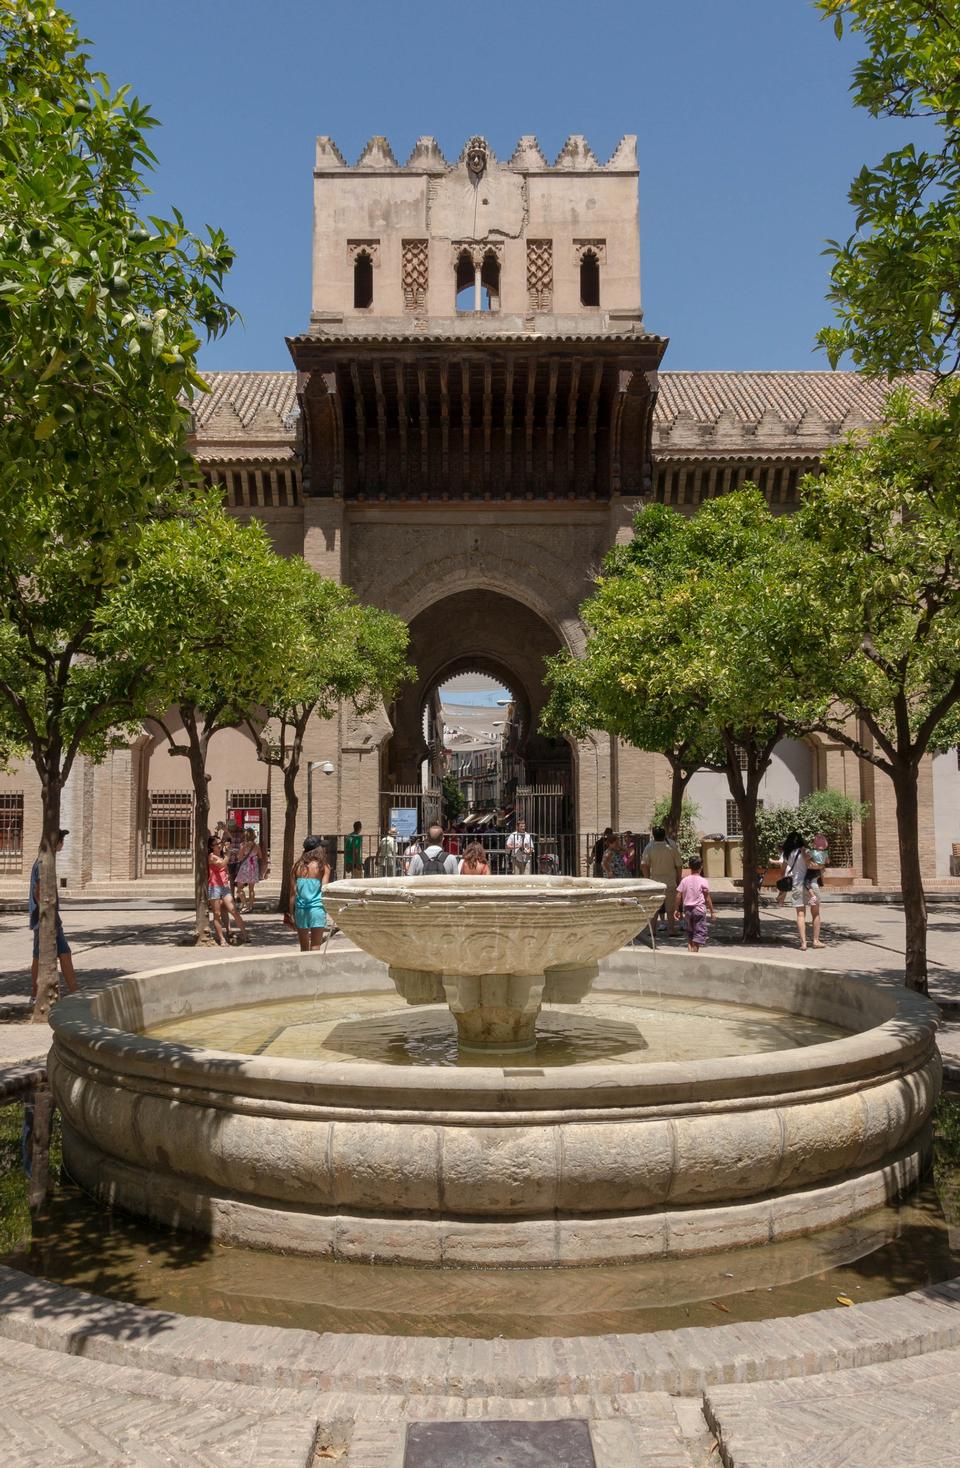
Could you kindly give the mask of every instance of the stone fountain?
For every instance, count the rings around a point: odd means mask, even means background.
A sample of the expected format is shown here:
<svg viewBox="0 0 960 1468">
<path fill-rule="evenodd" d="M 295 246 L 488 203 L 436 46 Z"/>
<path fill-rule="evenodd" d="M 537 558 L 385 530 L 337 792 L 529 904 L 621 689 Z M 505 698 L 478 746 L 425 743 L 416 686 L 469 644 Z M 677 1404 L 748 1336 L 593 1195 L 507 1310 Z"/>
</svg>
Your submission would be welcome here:
<svg viewBox="0 0 960 1468">
<path fill-rule="evenodd" d="M 664 886 L 644 879 L 612 881 L 566 877 L 494 877 L 474 880 L 444 876 L 337 881 L 325 890 L 326 908 L 344 932 L 366 952 L 386 963 L 395 987 L 410 1006 L 446 1003 L 455 1017 L 461 1050 L 500 1052 L 533 1050 L 536 1043 L 536 1021 L 543 1003 L 580 1003 L 599 974 L 599 960 L 618 949 L 648 923 L 663 902 Z"/>
<path fill-rule="evenodd" d="M 792 1237 L 857 1217 L 911 1188 L 930 1157 L 930 1117 L 939 1087 L 936 1006 L 901 986 L 765 957 L 741 957 L 617 947 L 641 929 L 661 890 L 644 882 L 604 883 L 566 878 L 362 880 L 332 884 L 327 904 L 365 951 L 255 952 L 133 975 L 98 992 L 70 996 L 53 1008 L 54 1042 L 48 1069 L 63 1119 L 63 1160 L 74 1180 L 103 1202 L 236 1244 L 362 1261 L 406 1261 L 437 1266 L 585 1265 L 692 1254 Z M 244 1044 L 231 1017 L 287 1002 L 320 1014 L 324 1005 L 360 994 L 402 1036 L 404 1023 L 430 1022 L 431 1009 L 410 1014 L 396 1000 L 434 1007 L 435 1028 L 449 1026 L 448 1005 L 467 1053 L 460 1064 L 430 1064 L 404 1056 L 404 1065 L 306 1045 L 296 1059 Z M 580 1018 L 591 982 L 626 1014 L 644 996 L 652 1020 L 664 1001 L 695 1017 L 699 1005 L 763 1006 L 784 1037 L 763 1052 L 714 1050 L 704 1058 L 643 1058 L 643 1033 L 634 1021 L 627 1026 L 640 1048 L 625 1062 L 576 1054 Z M 537 1010 L 549 1005 L 551 1025 L 572 1036 L 571 1058 L 551 1069 L 527 1048 L 535 1041 Z M 825 1025 L 827 1038 L 793 1043 L 789 1017 Z M 187 1022 L 223 1039 L 183 1040 L 169 1028 Z"/>
</svg>

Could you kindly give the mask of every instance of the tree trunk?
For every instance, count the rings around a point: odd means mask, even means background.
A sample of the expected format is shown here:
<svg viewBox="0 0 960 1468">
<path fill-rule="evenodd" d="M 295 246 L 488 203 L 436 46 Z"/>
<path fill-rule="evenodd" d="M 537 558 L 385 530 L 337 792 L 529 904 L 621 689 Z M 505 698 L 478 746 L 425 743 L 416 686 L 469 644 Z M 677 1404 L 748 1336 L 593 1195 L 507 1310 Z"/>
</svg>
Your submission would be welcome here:
<svg viewBox="0 0 960 1468">
<path fill-rule="evenodd" d="M 670 807 L 666 822 L 667 835 L 676 841 L 679 832 L 682 815 L 682 807 L 686 789 L 692 777 L 694 770 L 685 773 L 680 762 L 670 758 L 671 775 Z"/>
<path fill-rule="evenodd" d="M 277 912 L 284 913 L 289 909 L 291 874 L 296 854 L 296 834 L 299 806 L 299 797 L 295 786 L 299 768 L 299 756 L 294 764 L 293 759 L 284 770 L 283 777 L 285 803 L 281 884 Z"/>
<path fill-rule="evenodd" d="M 32 1015 L 33 1022 L 47 1024 L 51 1008 L 59 996 L 58 964 L 56 938 L 57 900 L 58 893 L 56 859 L 60 828 L 62 787 L 60 776 L 45 772 L 42 777 L 42 829 L 39 854 L 39 965 L 37 995 Z"/>
<path fill-rule="evenodd" d="M 902 893 L 905 923 L 905 982 L 907 987 L 923 994 L 928 994 L 927 951 L 927 913 L 921 866 L 919 832 L 918 770 L 916 765 L 897 767 L 891 776 L 895 790 Z"/>
<path fill-rule="evenodd" d="M 195 940 L 198 945 L 212 941 L 208 920 L 207 886 L 208 882 L 208 839 L 210 810 L 208 780 L 205 767 L 206 739 L 199 736 L 195 719 L 183 720 L 189 740 L 189 762 L 194 794 L 194 871 L 195 893 Z"/>
<path fill-rule="evenodd" d="M 759 853 L 759 845 L 756 824 L 756 816 L 758 800 L 758 783 L 748 778 L 744 791 L 744 797 L 740 812 L 743 862 L 743 941 L 757 941 L 761 938 L 759 892 L 756 876 Z"/>
</svg>

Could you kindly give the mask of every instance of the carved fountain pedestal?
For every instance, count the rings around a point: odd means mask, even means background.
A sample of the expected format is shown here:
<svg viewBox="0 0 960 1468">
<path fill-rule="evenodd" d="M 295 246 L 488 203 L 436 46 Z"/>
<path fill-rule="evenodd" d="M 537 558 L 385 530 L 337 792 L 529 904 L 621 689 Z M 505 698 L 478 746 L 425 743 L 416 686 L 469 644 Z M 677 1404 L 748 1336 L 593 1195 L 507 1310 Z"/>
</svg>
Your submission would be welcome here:
<svg viewBox="0 0 960 1468">
<path fill-rule="evenodd" d="M 456 1019 L 460 1049 L 475 1051 L 530 1051 L 536 1046 L 536 1020 L 544 1002 L 578 1003 L 586 996 L 599 972 L 599 961 L 642 930 L 663 901 L 664 886 L 644 879 L 611 881 L 601 879 L 508 877 L 473 879 L 442 876 L 339 881 L 325 890 L 326 907 L 343 931 L 368 953 L 386 962 L 397 990 L 410 1006 L 446 1003 Z"/>
</svg>

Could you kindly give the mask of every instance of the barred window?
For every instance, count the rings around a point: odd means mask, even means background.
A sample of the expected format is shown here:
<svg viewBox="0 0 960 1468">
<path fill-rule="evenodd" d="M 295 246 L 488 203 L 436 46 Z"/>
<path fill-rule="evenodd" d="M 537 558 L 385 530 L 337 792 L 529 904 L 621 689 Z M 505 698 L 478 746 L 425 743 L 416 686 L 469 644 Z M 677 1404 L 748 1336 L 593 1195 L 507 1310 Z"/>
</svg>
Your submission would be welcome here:
<svg viewBox="0 0 960 1468">
<path fill-rule="evenodd" d="M 22 792 L 5 792 L 0 795 L 0 872 L 13 873 L 23 871 L 24 796 Z"/>
<path fill-rule="evenodd" d="M 189 871 L 192 865 L 194 799 L 191 791 L 155 791 L 147 793 L 147 816 L 145 836 L 144 866 L 145 872 L 172 871 Z"/>
<path fill-rule="evenodd" d="M 729 798 L 726 802 L 726 835 L 728 839 L 738 838 L 742 836 L 742 827 L 739 810 L 736 801 Z M 758 809 L 763 809 L 763 800 L 757 800 Z"/>
</svg>

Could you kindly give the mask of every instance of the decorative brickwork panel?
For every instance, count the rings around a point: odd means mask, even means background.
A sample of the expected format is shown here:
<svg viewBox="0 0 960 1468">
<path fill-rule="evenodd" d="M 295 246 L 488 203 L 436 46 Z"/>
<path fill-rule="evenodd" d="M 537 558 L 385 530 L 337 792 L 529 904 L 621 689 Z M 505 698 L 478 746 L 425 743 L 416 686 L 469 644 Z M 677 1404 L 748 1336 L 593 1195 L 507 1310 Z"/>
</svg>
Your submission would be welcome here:
<svg viewBox="0 0 960 1468">
<path fill-rule="evenodd" d="M 402 284 L 405 310 L 413 311 L 424 310 L 426 306 L 428 279 L 428 242 L 424 240 L 404 240 L 402 248 Z"/>
<path fill-rule="evenodd" d="M 529 310 L 543 312 L 552 310 L 553 280 L 553 252 L 551 240 L 527 240 L 527 283 Z"/>
</svg>

